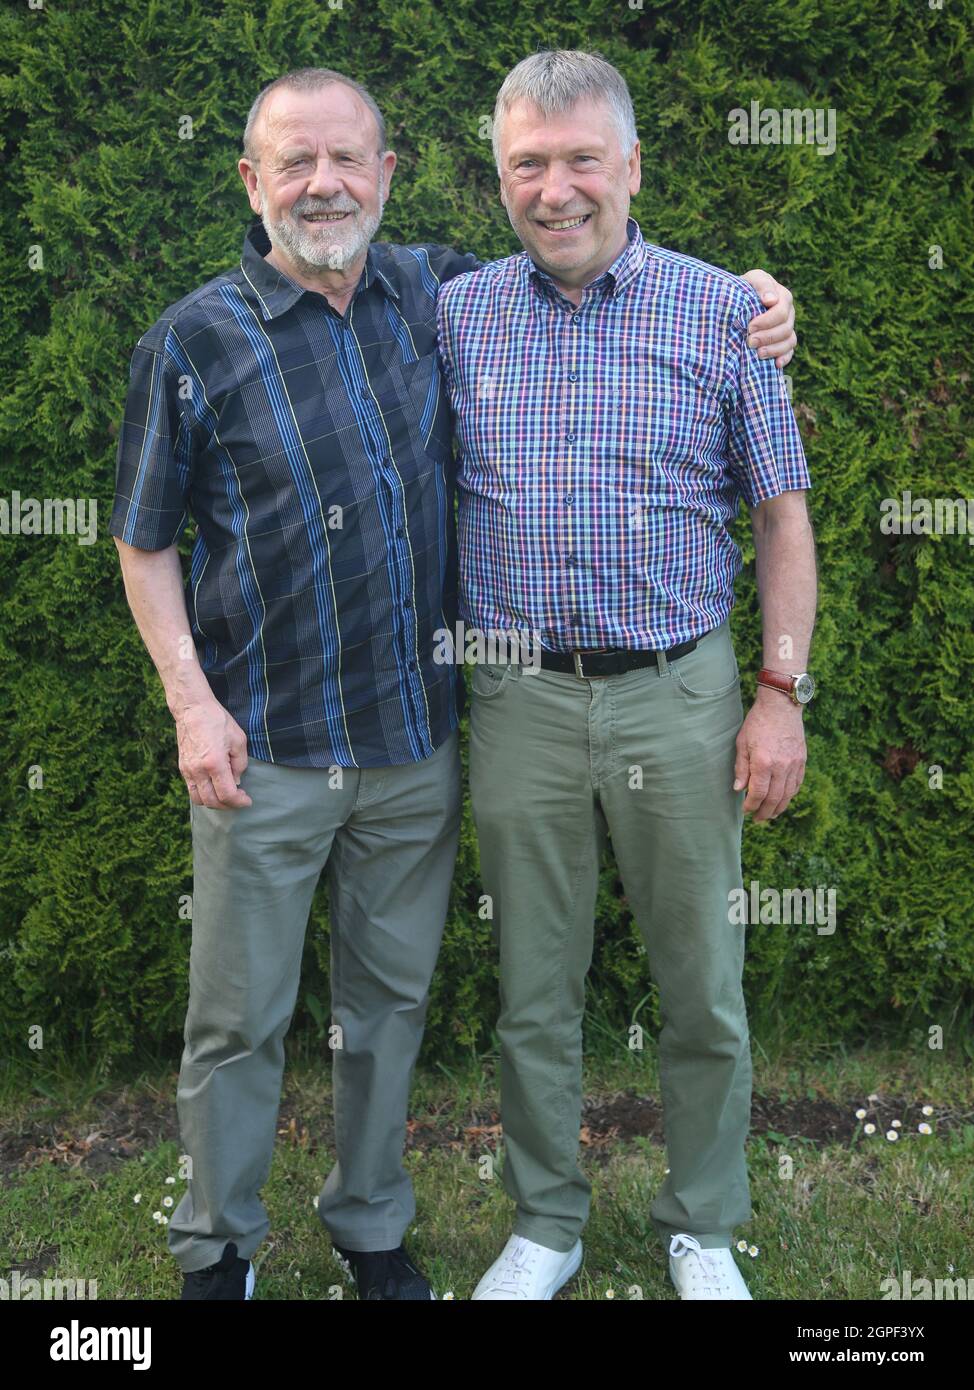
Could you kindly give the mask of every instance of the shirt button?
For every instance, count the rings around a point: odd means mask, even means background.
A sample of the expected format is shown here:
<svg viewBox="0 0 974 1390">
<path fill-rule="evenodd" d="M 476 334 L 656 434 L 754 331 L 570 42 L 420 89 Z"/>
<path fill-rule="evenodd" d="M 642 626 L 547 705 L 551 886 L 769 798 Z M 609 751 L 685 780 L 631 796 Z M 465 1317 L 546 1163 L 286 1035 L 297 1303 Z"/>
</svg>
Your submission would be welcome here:
<svg viewBox="0 0 974 1390">
<path fill-rule="evenodd" d="M 417 664 L 414 660 L 409 663 L 409 669 L 414 672 L 417 668 Z"/>
<path fill-rule="evenodd" d="M 574 433 L 569 433 L 565 436 L 568 443 L 573 443 L 576 437 Z"/>
<path fill-rule="evenodd" d="M 408 609 L 412 607 L 412 599 L 407 597 L 404 601 L 404 608 Z"/>
<path fill-rule="evenodd" d="M 400 526 L 397 529 L 396 534 L 398 538 L 403 538 L 405 534 L 404 528 Z"/>
<path fill-rule="evenodd" d="M 569 494 L 565 496 L 565 501 L 567 505 L 571 505 L 574 500 L 573 494 Z"/>
<path fill-rule="evenodd" d="M 573 383 L 578 381 L 578 374 L 573 372 L 568 374 L 568 380 Z"/>
<path fill-rule="evenodd" d="M 566 564 L 569 566 L 574 566 L 575 562 L 575 557 L 570 553 L 566 558 Z"/>
</svg>

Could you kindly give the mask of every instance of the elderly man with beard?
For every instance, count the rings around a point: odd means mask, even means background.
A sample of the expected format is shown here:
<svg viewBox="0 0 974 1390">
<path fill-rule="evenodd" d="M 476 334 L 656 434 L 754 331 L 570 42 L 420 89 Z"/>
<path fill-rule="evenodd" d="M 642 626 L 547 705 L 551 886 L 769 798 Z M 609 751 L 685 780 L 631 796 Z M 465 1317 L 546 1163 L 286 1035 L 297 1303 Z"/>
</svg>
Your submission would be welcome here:
<svg viewBox="0 0 974 1390">
<path fill-rule="evenodd" d="M 330 900 L 336 1163 L 320 1193 L 317 1213 L 368 1300 L 428 1300 L 433 1292 L 402 1246 L 416 1203 L 402 1160 L 410 1076 L 418 1052 L 447 906 L 462 807 L 458 736 L 462 685 L 453 666 L 437 662 L 435 633 L 456 623 L 456 565 L 450 415 L 437 358 L 435 300 L 439 284 L 480 264 L 443 246 L 373 243 L 395 164 L 378 107 L 361 85 L 328 69 L 303 69 L 268 84 L 250 110 L 239 169 L 259 224 L 247 231 L 241 263 L 167 308 L 135 348 L 120 447 L 112 524 L 132 612 L 165 687 L 190 800 L 194 879 L 190 993 L 176 1103 L 191 1178 L 168 1226 L 169 1247 L 184 1273 L 183 1299 L 244 1299 L 253 1290 L 252 1256 L 270 1227 L 259 1193 L 270 1170 L 283 1070 L 285 1037 L 295 1006 L 307 920 L 318 876 L 327 871 Z M 786 361 L 794 347 L 789 295 L 760 272 L 750 272 L 779 303 L 759 324 Z M 198 526 L 185 593 L 177 545 L 190 514 Z"/>
</svg>

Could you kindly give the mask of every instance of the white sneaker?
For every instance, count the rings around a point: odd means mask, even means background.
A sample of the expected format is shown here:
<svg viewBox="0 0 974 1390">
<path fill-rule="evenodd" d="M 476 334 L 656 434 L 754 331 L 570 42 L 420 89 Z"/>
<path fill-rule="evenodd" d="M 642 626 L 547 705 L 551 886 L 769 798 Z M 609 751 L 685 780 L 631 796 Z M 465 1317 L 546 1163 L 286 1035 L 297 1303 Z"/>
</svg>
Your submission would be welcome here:
<svg viewBox="0 0 974 1390">
<path fill-rule="evenodd" d="M 696 1238 L 688 1234 L 677 1234 L 672 1237 L 669 1247 L 669 1275 L 683 1300 L 753 1300 L 728 1248 L 703 1249 Z"/>
<path fill-rule="evenodd" d="M 245 1295 L 245 1300 L 252 1300 L 255 1286 L 255 1276 L 253 1264 L 248 1261 L 248 1269 L 246 1278 Z"/>
<path fill-rule="evenodd" d="M 472 1295 L 472 1299 L 489 1300 L 551 1300 L 556 1292 L 576 1273 L 582 1262 L 582 1243 L 580 1239 L 568 1253 L 555 1251 L 517 1235 L 512 1235 L 498 1258 L 481 1279 Z"/>
</svg>

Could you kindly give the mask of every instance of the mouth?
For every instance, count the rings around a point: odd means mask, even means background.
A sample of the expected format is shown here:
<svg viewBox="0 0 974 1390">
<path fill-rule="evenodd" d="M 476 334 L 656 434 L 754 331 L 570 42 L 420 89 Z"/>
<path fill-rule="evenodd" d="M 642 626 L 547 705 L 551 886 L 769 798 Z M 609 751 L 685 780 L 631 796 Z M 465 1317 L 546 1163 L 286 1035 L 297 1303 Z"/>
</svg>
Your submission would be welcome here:
<svg viewBox="0 0 974 1390">
<path fill-rule="evenodd" d="M 592 214 L 590 213 L 571 218 L 546 221 L 536 219 L 537 224 L 550 234 L 557 237 L 562 237 L 570 235 L 584 226 L 591 220 Z"/>
<path fill-rule="evenodd" d="M 337 223 L 352 215 L 348 210 L 337 212 L 319 212 L 305 213 L 301 215 L 303 221 L 313 224 L 332 224 Z"/>
</svg>

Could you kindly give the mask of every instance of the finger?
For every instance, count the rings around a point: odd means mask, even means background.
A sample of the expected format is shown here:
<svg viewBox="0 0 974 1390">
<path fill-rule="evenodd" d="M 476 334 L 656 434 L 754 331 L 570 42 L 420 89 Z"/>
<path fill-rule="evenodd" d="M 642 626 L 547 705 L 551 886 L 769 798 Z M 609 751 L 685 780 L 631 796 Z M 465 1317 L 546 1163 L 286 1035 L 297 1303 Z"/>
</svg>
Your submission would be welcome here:
<svg viewBox="0 0 974 1390">
<path fill-rule="evenodd" d="M 224 767 L 211 773 L 212 785 L 215 793 L 224 807 L 233 808 L 248 806 L 252 804 L 251 799 L 245 791 L 236 785 L 235 779 L 230 770 L 229 760 Z"/>
<path fill-rule="evenodd" d="M 794 315 L 793 304 L 788 300 L 780 300 L 764 312 L 751 319 L 748 324 L 748 336 L 759 335 L 773 331 L 790 330 L 794 322 Z"/>
<path fill-rule="evenodd" d="M 797 343 L 794 333 L 790 333 L 785 338 L 773 338 L 767 335 L 765 345 L 758 350 L 758 356 L 762 359 L 766 358 L 777 359 L 787 353 L 791 355 Z"/>
<path fill-rule="evenodd" d="M 741 278 L 765 301 L 769 296 L 777 298 L 782 288 L 770 273 L 760 268 L 755 268 L 745 273 Z"/>
<path fill-rule="evenodd" d="M 756 768 L 752 765 L 748 786 L 748 792 L 743 808 L 745 813 L 756 812 L 764 803 L 770 783 L 770 774 L 768 770 Z"/>
<path fill-rule="evenodd" d="M 239 778 L 246 769 L 249 761 L 246 746 L 246 736 L 241 735 L 240 741 L 235 740 L 230 743 L 229 752 L 230 767 L 235 781 L 239 783 Z"/>
<path fill-rule="evenodd" d="M 749 760 L 746 747 L 740 746 L 737 750 L 735 762 L 733 791 L 738 791 L 746 787 L 748 782 Z"/>
<path fill-rule="evenodd" d="M 749 334 L 748 344 L 756 350 L 774 346 L 793 347 L 797 345 L 797 339 L 792 325 L 785 323 L 767 329 L 763 331 Z"/>
<path fill-rule="evenodd" d="M 213 809 L 223 809 L 222 804 L 216 795 L 210 778 L 202 774 L 197 780 L 197 789 L 204 806 Z"/>
<path fill-rule="evenodd" d="M 754 821 L 764 821 L 772 819 L 776 808 L 781 800 L 785 785 L 785 775 L 779 768 L 774 770 L 764 799 L 754 816 Z"/>
<path fill-rule="evenodd" d="M 196 783 L 192 781 L 187 780 L 187 789 L 192 803 L 196 805 L 202 805 L 203 803 L 200 797 Z"/>
<path fill-rule="evenodd" d="M 785 788 L 781 798 L 778 804 L 772 813 L 771 819 L 778 817 L 790 804 L 794 797 L 800 783 L 800 777 L 799 779 L 794 772 L 790 774 L 785 783 Z"/>
</svg>

